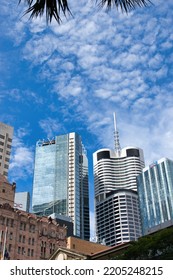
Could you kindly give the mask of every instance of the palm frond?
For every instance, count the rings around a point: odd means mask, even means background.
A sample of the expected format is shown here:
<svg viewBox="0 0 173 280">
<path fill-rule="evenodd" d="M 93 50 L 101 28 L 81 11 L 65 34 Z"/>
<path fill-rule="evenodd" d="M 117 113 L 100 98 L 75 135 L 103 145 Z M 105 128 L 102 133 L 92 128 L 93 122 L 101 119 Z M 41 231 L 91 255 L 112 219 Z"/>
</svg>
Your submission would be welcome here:
<svg viewBox="0 0 173 280">
<path fill-rule="evenodd" d="M 67 13 L 71 14 L 71 12 L 68 5 L 68 0 L 24 0 L 28 6 L 28 8 L 23 15 L 30 14 L 30 18 L 37 18 L 38 16 L 42 17 L 45 11 L 46 17 L 46 19 L 47 23 L 52 21 L 53 16 L 60 25 L 61 19 L 61 12 L 66 18 Z M 23 0 L 19 0 L 19 5 L 22 1 Z"/>
<path fill-rule="evenodd" d="M 114 5 L 116 8 L 122 10 L 120 11 L 125 12 L 127 13 L 134 9 L 138 7 L 145 7 L 149 5 L 147 4 L 151 4 L 153 3 L 149 0 L 96 0 L 96 4 L 97 2 L 99 6 L 102 7 L 106 6 L 107 9 L 112 9 Z"/>
<path fill-rule="evenodd" d="M 68 0 L 18 0 L 19 4 L 23 1 L 28 5 L 28 8 L 23 15 L 30 14 L 30 18 L 38 17 L 38 16 L 42 17 L 45 12 L 46 16 L 46 19 L 47 23 L 51 22 L 54 17 L 59 24 L 61 23 L 61 13 L 66 17 L 67 13 L 71 15 L 72 15 L 68 4 Z M 105 5 L 107 9 L 111 9 L 114 6 L 122 11 L 127 13 L 132 10 L 138 7 L 148 6 L 146 5 L 151 4 L 152 4 L 151 0 L 95 0 L 99 7 L 104 7 Z"/>
</svg>

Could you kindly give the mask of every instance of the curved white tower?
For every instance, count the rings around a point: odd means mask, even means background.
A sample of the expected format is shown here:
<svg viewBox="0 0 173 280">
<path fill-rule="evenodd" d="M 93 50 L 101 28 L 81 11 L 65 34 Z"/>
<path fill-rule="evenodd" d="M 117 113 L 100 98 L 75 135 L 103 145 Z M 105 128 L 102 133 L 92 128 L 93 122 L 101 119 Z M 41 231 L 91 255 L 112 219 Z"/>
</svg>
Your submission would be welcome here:
<svg viewBox="0 0 173 280">
<path fill-rule="evenodd" d="M 115 141 L 115 150 L 105 149 L 100 149 L 93 154 L 94 176 L 95 200 L 96 222 L 96 231 L 99 242 L 103 239 L 106 241 L 106 245 L 112 246 L 126 241 L 135 240 L 141 235 L 141 231 L 138 201 L 136 177 L 141 173 L 144 166 L 144 158 L 142 149 L 135 147 L 128 147 L 121 149 L 120 146 L 119 137 L 116 122 L 116 118 L 114 113 Z M 120 199 L 119 196 L 123 197 L 123 203 L 119 203 Z M 117 230 L 119 234 L 119 228 L 121 234 L 116 237 Z"/>
</svg>

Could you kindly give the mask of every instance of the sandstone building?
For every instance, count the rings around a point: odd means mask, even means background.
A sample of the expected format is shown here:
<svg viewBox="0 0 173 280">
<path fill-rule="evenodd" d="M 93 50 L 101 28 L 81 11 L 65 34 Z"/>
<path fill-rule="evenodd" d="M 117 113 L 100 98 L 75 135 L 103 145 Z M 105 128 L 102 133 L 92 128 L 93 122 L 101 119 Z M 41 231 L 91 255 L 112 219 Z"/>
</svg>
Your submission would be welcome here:
<svg viewBox="0 0 173 280">
<path fill-rule="evenodd" d="M 34 214 L 29 213 L 22 211 L 13 208 L 14 202 L 15 184 L 9 184 L 7 180 L 4 176 L 0 175 L 0 249 L 1 259 L 5 257 L 5 258 L 13 260 L 31 260 L 48 259 L 52 253 L 60 247 L 66 247 L 66 240 L 67 230 L 66 226 L 61 226 L 54 219 L 43 216 L 44 217 L 39 217 Z"/>
</svg>

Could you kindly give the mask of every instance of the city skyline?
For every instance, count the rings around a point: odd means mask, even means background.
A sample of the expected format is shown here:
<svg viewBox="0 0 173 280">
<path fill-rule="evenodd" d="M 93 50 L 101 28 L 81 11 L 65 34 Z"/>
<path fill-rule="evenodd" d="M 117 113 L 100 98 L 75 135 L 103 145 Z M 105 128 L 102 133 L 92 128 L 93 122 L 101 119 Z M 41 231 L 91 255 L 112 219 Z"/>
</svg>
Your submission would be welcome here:
<svg viewBox="0 0 173 280">
<path fill-rule="evenodd" d="M 93 198 L 93 171 L 92 154 L 97 150 L 103 148 L 114 148 L 113 125 L 113 112 L 117 113 L 117 124 L 120 137 L 121 147 L 134 146 L 141 148 L 144 152 L 145 166 L 163 157 L 173 158 L 172 128 L 173 116 L 173 101 L 172 94 L 173 88 L 172 77 L 173 69 L 172 40 L 172 27 L 173 23 L 172 14 L 173 5 L 172 1 L 154 0 L 151 7 L 137 9 L 128 15 L 115 11 L 93 10 L 93 3 L 84 0 L 79 3 L 75 0 L 70 2 L 74 14 L 73 18 L 64 19 L 60 26 L 53 21 L 50 26 L 46 26 L 44 18 L 31 21 L 22 16 L 25 9 L 22 4 L 18 6 L 15 2 L 2 0 L 2 8 L 0 12 L 2 27 L 0 31 L 1 38 L 0 47 L 0 72 L 1 76 L 0 87 L 0 99 L 1 117 L 0 121 L 14 127 L 14 135 L 9 177 L 10 182 L 16 181 L 17 191 L 32 191 L 35 146 L 37 141 L 72 132 L 77 132 L 81 137 L 86 148 L 89 161 L 90 194 Z M 90 214 L 93 218 L 93 204 Z"/>
</svg>

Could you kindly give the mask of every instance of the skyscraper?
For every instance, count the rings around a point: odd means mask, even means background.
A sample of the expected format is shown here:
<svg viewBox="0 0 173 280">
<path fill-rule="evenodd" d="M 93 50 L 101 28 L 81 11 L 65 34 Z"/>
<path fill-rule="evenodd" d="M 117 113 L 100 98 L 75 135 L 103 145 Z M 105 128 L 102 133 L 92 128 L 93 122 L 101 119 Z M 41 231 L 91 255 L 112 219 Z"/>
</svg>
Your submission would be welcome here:
<svg viewBox="0 0 173 280">
<path fill-rule="evenodd" d="M 64 135 L 56 136 L 54 141 L 39 141 L 36 146 L 35 163 L 34 173 L 33 192 L 32 204 L 33 212 L 42 215 L 50 215 L 54 213 L 58 215 L 67 216 L 71 217 L 74 225 L 74 234 L 84 239 L 89 240 L 90 236 L 89 207 L 89 196 L 88 173 L 88 160 L 80 136 L 76 133 L 71 133 Z"/>
<path fill-rule="evenodd" d="M 145 235 L 163 228 L 173 225 L 173 161 L 167 158 L 163 158 L 143 169 L 142 174 L 137 176 L 137 183 L 138 189 L 140 210 L 141 214 L 142 228 L 143 235 Z"/>
<path fill-rule="evenodd" d="M 105 241 L 106 245 L 111 246 L 132 240 L 136 240 L 141 234 L 141 229 L 136 180 L 136 176 L 141 173 L 144 166 L 144 158 L 142 149 L 134 147 L 128 147 L 121 149 L 119 141 L 119 137 L 116 122 L 115 113 L 114 115 L 115 137 L 115 150 L 105 149 L 98 150 L 93 154 L 94 172 L 95 201 L 96 223 L 96 232 L 99 242 Z"/>
<path fill-rule="evenodd" d="M 12 144 L 13 132 L 13 127 L 10 126 L 0 122 L 0 174 L 4 175 L 6 178 L 8 175 L 8 173 L 10 158 Z"/>
</svg>

